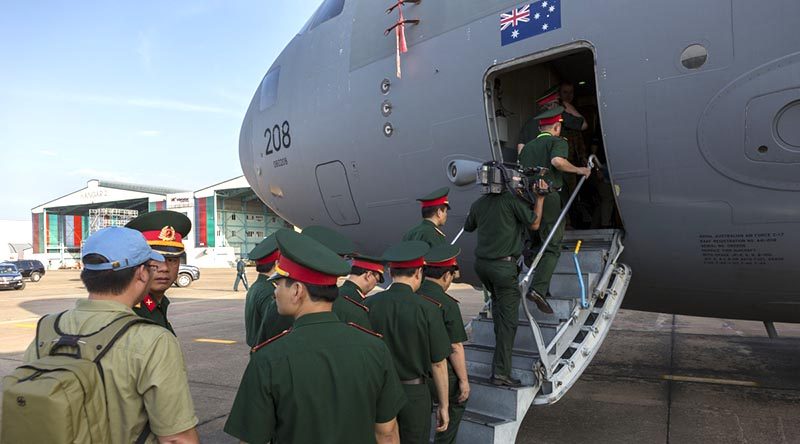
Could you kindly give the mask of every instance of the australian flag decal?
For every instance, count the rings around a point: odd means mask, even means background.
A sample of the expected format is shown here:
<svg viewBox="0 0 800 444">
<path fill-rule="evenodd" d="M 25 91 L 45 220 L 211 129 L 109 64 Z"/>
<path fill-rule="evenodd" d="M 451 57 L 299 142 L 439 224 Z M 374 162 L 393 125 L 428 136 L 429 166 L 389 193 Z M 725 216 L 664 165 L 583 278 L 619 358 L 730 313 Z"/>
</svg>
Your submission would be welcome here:
<svg viewBox="0 0 800 444">
<path fill-rule="evenodd" d="M 520 8 L 516 8 L 500 15 L 501 45 L 503 46 L 561 28 L 561 0 L 540 0 L 540 1 L 528 4 Z"/>
</svg>

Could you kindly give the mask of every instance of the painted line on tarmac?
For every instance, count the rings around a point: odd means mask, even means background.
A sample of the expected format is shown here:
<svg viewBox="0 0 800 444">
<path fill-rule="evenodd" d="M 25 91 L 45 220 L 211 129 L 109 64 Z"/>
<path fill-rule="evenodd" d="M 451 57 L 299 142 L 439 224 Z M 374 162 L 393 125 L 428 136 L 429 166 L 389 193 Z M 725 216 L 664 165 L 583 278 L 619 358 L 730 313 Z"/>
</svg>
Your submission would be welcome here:
<svg viewBox="0 0 800 444">
<path fill-rule="evenodd" d="M 228 345 L 236 344 L 236 341 L 219 339 L 215 339 L 197 338 L 199 339 L 194 339 L 194 342 L 205 343 L 221 344 Z"/>
<path fill-rule="evenodd" d="M 755 387 L 759 387 L 759 383 L 752 381 L 748 381 L 724 379 L 709 378 L 673 375 L 662 375 L 661 379 L 666 380 L 680 382 L 687 382 L 711 384 Z"/>
<path fill-rule="evenodd" d="M 38 323 L 34 322 L 28 322 L 26 323 L 21 323 L 13 324 L 14 327 L 30 329 L 36 329 Z"/>
<path fill-rule="evenodd" d="M 38 321 L 39 317 L 31 317 L 29 318 L 16 319 L 12 320 L 4 321 L 0 322 L 0 325 L 16 324 L 25 323 L 29 321 Z"/>
</svg>

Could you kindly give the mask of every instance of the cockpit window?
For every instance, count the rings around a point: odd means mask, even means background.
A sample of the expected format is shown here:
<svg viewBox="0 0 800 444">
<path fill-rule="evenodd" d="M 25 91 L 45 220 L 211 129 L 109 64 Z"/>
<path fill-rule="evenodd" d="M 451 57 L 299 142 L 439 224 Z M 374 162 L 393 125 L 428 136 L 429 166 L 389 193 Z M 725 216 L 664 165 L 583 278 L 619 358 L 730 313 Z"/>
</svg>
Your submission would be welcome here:
<svg viewBox="0 0 800 444">
<path fill-rule="evenodd" d="M 342 11 L 344 6 L 345 0 L 324 0 L 323 2 L 301 30 L 300 35 L 315 28 L 319 25 L 339 15 Z"/>
<path fill-rule="evenodd" d="M 261 84 L 260 93 L 259 110 L 263 111 L 274 105 L 277 100 L 279 78 L 280 76 L 280 67 L 278 66 L 269 71 L 265 76 Z"/>
</svg>

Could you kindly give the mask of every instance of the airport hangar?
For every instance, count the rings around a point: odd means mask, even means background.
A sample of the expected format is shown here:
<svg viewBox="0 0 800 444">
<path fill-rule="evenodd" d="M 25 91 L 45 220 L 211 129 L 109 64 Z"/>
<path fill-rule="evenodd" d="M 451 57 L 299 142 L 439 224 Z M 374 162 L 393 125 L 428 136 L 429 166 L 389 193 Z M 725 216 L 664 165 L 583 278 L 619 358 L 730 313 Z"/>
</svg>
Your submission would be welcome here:
<svg viewBox="0 0 800 444">
<path fill-rule="evenodd" d="M 186 263 L 200 267 L 231 267 L 241 254 L 245 255 L 262 239 L 277 229 L 291 226 L 263 204 L 251 189 L 243 175 L 196 191 L 191 191 L 94 179 L 88 181 L 86 187 L 36 207 L 32 209 L 32 222 L 33 254 L 26 259 L 39 259 L 50 269 L 78 267 L 82 242 L 92 233 L 107 226 L 121 226 L 138 215 L 146 212 L 167 209 L 186 214 L 192 222 L 192 230 L 184 240 L 186 248 Z"/>
</svg>

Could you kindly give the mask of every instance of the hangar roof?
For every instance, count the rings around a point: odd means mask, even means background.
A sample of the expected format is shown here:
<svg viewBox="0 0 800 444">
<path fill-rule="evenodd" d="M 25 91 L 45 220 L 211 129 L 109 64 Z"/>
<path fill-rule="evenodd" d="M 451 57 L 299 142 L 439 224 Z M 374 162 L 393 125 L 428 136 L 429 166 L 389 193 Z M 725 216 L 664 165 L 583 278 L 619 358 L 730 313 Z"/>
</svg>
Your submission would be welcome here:
<svg viewBox="0 0 800 444">
<path fill-rule="evenodd" d="M 156 186 L 125 183 L 93 179 L 88 181 L 86 187 L 40 205 L 32 209 L 32 213 L 41 213 L 48 210 L 57 208 L 60 213 L 71 214 L 79 209 L 102 207 L 102 203 L 120 202 L 128 204 L 143 201 L 164 201 L 167 194 L 184 192 L 184 190 Z"/>
</svg>

